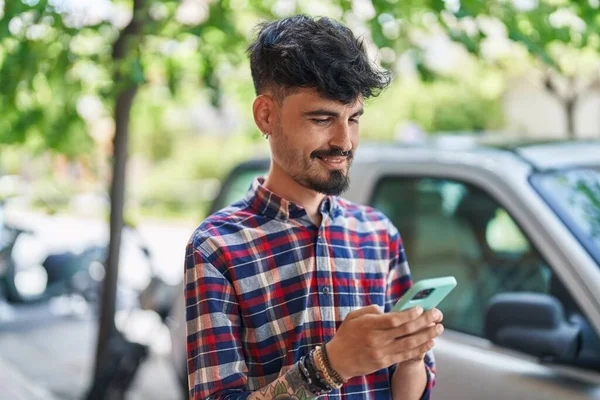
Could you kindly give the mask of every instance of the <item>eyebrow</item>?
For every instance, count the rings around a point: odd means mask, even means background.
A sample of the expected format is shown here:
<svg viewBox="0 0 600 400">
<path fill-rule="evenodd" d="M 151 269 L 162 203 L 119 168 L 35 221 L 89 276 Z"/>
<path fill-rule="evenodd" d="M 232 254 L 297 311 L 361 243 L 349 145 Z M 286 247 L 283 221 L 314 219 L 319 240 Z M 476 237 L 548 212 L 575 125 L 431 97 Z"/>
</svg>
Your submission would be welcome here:
<svg viewBox="0 0 600 400">
<path fill-rule="evenodd" d="M 339 117 L 341 113 L 334 111 L 320 108 L 315 110 L 304 112 L 303 115 L 308 117 L 315 116 L 322 116 Z M 364 113 L 364 109 L 362 108 L 361 108 L 350 117 L 355 117 L 360 116 Z"/>
</svg>

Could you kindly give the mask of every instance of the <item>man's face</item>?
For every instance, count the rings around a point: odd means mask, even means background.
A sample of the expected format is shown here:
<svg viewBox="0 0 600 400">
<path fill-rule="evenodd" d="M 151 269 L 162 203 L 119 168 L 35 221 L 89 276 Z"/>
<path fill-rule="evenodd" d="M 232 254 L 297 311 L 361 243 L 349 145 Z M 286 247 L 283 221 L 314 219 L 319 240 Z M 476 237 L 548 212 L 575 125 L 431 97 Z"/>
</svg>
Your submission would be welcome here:
<svg viewBox="0 0 600 400">
<path fill-rule="evenodd" d="M 271 137 L 271 147 L 274 162 L 295 181 L 305 187 L 327 195 L 339 195 L 349 187 L 349 169 L 359 140 L 359 119 L 363 111 L 362 99 L 358 99 L 352 104 L 347 105 L 323 97 L 312 89 L 301 89 L 284 98 L 277 106 L 278 110 L 275 127 L 276 132 Z"/>
</svg>

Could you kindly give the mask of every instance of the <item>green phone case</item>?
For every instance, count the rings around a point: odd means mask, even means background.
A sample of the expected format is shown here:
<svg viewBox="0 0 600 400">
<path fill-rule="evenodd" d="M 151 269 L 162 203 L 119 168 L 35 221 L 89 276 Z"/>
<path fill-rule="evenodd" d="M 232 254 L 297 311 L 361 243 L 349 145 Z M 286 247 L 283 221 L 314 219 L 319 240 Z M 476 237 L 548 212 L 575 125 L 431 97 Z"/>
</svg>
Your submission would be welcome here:
<svg viewBox="0 0 600 400">
<path fill-rule="evenodd" d="M 392 311 L 403 311 L 418 306 L 422 307 L 426 311 L 434 308 L 456 287 L 457 283 L 456 279 L 452 276 L 420 280 L 414 284 L 402 297 L 393 308 Z M 430 291 L 428 295 L 424 297 L 423 296 L 426 291 Z"/>
</svg>

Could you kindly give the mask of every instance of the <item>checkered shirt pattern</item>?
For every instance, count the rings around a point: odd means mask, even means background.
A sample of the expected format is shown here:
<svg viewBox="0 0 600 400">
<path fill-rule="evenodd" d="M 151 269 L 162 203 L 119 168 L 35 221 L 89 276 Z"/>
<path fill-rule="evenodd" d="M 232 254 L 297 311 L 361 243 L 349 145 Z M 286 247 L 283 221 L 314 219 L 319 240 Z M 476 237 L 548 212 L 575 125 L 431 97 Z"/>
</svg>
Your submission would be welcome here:
<svg viewBox="0 0 600 400">
<path fill-rule="evenodd" d="M 188 376 L 191 399 L 244 399 L 284 374 L 304 355 L 316 346 L 331 339 L 344 319 L 352 311 L 375 303 L 387 312 L 412 284 L 399 232 L 383 214 L 369 207 L 357 205 L 337 197 L 327 196 L 321 205 L 322 223 L 320 227 L 314 224 L 303 208 L 283 199 L 264 187 L 262 178 L 257 178 L 244 199 L 208 217 L 193 234 L 186 248 L 185 267 L 185 297 L 186 305 Z M 351 378 L 340 390 L 335 390 L 320 398 L 375 399 L 389 399 L 394 366 L 368 375 Z M 422 398 L 428 399 L 435 379 L 435 365 L 432 354 L 426 354 L 426 365 L 428 381 Z"/>
</svg>

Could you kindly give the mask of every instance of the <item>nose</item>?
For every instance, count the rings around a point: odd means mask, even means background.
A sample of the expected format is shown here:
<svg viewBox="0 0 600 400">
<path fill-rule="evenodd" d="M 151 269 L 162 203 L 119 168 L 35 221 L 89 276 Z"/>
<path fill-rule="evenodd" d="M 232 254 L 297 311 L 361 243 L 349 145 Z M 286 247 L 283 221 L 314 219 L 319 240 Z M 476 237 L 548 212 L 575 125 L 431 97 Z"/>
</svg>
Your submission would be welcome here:
<svg viewBox="0 0 600 400">
<path fill-rule="evenodd" d="M 340 149 L 343 151 L 351 151 L 353 146 L 351 138 L 351 131 L 348 123 L 341 122 L 334 127 L 333 135 L 330 140 L 329 145 Z"/>
</svg>

